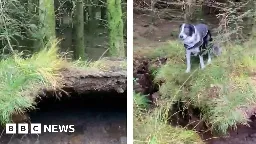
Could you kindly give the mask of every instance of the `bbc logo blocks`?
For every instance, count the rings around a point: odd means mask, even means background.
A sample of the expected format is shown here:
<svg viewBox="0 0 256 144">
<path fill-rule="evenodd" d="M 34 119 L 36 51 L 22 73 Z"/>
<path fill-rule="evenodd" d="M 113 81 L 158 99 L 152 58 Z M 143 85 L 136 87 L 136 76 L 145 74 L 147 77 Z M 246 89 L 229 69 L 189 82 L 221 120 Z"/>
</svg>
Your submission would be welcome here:
<svg viewBox="0 0 256 144">
<path fill-rule="evenodd" d="M 12 123 L 8 124 L 6 124 L 6 134 L 30 134 L 28 133 L 33 134 L 41 134 L 41 124 L 37 123 L 34 123 L 30 124 L 30 132 L 29 129 L 29 124 L 25 123 L 20 123 L 18 124 Z"/>
<path fill-rule="evenodd" d="M 16 134 L 16 124 L 6 124 L 6 134 Z"/>
<path fill-rule="evenodd" d="M 46 132 L 50 132 L 54 133 L 59 132 L 67 132 L 71 133 L 75 132 L 75 130 L 74 125 L 42 125 L 39 123 L 29 123 L 31 124 L 25 123 L 20 123 L 18 124 L 13 123 L 7 124 L 6 125 L 6 134 L 41 134 L 43 130 L 44 134 Z"/>
</svg>

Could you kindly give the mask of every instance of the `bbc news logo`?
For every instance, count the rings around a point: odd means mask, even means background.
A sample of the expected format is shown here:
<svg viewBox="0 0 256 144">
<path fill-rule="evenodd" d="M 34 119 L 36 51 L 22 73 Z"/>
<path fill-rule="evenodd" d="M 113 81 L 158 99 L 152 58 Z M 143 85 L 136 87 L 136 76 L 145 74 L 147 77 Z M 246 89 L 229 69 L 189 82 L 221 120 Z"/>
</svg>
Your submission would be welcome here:
<svg viewBox="0 0 256 144">
<path fill-rule="evenodd" d="M 39 123 L 31 123 L 30 126 L 30 132 L 29 129 L 29 124 L 27 123 L 21 123 L 17 124 L 13 123 L 8 123 L 10 124 L 6 124 L 6 134 L 37 134 L 41 134 L 43 130 L 44 133 L 49 132 L 53 133 L 62 132 L 66 132 L 73 133 L 75 131 L 74 126 L 75 125 L 42 125 Z"/>
</svg>

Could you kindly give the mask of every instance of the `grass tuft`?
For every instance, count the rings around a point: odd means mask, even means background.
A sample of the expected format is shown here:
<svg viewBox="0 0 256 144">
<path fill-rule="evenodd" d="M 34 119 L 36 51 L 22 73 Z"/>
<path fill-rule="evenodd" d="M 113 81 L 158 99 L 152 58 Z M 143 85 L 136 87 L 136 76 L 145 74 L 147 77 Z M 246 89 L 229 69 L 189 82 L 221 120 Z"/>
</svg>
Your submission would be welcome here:
<svg viewBox="0 0 256 144">
<path fill-rule="evenodd" d="M 47 87 L 51 87 L 55 88 L 59 86 L 60 74 L 59 76 L 58 71 L 64 66 L 66 62 L 58 56 L 58 49 L 57 44 L 58 44 L 56 40 L 53 40 L 50 45 L 38 53 L 29 58 L 25 59 L 21 58 L 18 53 L 13 56 L 6 59 L 0 62 L 0 90 L 1 88 L 0 95 L 0 121 L 2 125 L 6 123 L 11 122 L 11 115 L 14 113 L 23 113 L 23 112 L 34 108 L 35 103 L 34 102 L 35 97 L 40 89 Z"/>
<path fill-rule="evenodd" d="M 87 61 L 77 60 L 73 62 L 73 65 L 81 68 L 89 69 L 93 69 L 98 70 L 111 72 L 112 71 L 119 71 L 121 70 L 126 71 L 127 66 L 126 61 L 127 60 L 119 60 L 108 58 L 103 58 L 101 59 L 100 59 L 96 61 Z"/>
</svg>

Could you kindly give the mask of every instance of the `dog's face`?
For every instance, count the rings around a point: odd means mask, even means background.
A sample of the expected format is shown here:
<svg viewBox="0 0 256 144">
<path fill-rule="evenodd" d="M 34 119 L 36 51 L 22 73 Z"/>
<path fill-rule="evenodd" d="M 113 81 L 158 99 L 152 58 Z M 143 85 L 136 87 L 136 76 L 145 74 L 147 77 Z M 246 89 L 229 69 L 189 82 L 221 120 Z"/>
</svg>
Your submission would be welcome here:
<svg viewBox="0 0 256 144">
<path fill-rule="evenodd" d="M 184 23 L 180 25 L 180 29 L 179 38 L 183 41 L 185 41 L 187 39 L 193 38 L 192 37 L 195 32 L 195 29 L 193 25 Z"/>
</svg>

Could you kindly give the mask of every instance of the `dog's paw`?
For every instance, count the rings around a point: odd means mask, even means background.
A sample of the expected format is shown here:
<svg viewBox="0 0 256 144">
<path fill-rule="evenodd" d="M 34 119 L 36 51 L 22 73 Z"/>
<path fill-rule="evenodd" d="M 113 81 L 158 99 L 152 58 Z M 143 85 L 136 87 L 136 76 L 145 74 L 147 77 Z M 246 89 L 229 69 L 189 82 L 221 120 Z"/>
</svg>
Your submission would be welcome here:
<svg viewBox="0 0 256 144">
<path fill-rule="evenodd" d="M 186 73 L 190 73 L 190 69 L 188 69 L 184 72 Z"/>
<path fill-rule="evenodd" d="M 201 69 L 204 69 L 205 67 L 205 65 L 201 66 Z"/>
<path fill-rule="evenodd" d="M 207 64 L 207 65 L 211 64 L 211 59 L 208 59 Z"/>
</svg>

